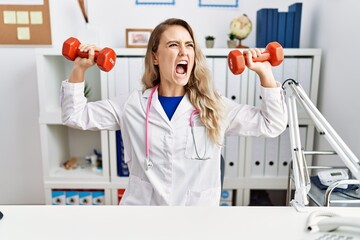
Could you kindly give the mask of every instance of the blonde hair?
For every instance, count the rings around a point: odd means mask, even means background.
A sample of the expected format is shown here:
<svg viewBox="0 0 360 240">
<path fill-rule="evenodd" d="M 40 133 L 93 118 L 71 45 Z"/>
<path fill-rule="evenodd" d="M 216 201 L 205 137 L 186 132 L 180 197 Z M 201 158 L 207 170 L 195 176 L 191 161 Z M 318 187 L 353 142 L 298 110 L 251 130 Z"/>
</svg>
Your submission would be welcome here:
<svg viewBox="0 0 360 240">
<path fill-rule="evenodd" d="M 197 43 L 196 43 L 193 31 L 189 24 L 182 19 L 170 18 L 161 23 L 153 30 L 149 40 L 145 57 L 145 68 L 142 80 L 143 88 L 146 89 L 151 88 L 160 83 L 159 67 L 153 63 L 153 54 L 157 52 L 162 33 L 171 26 L 177 25 L 185 28 L 189 33 L 194 43 L 194 49 L 195 55 L 194 66 L 190 76 L 188 84 L 185 87 L 188 93 L 190 101 L 196 109 L 200 110 L 200 119 L 205 126 L 213 142 L 219 145 L 222 145 L 221 131 L 221 98 L 214 88 L 212 78 L 209 69 L 208 70 L 206 59 Z"/>
</svg>

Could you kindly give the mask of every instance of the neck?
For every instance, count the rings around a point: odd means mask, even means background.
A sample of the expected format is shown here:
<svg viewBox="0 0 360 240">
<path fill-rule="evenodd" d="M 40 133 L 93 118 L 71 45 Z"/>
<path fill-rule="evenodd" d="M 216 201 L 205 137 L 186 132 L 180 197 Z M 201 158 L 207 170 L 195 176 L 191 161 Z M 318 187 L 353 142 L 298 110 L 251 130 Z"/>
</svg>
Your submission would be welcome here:
<svg viewBox="0 0 360 240">
<path fill-rule="evenodd" d="M 185 94 L 185 88 L 184 86 L 174 85 L 169 86 L 169 85 L 164 84 L 160 83 L 160 85 L 158 89 L 158 92 L 160 96 L 165 96 L 169 97 L 178 96 L 184 96 Z"/>
</svg>

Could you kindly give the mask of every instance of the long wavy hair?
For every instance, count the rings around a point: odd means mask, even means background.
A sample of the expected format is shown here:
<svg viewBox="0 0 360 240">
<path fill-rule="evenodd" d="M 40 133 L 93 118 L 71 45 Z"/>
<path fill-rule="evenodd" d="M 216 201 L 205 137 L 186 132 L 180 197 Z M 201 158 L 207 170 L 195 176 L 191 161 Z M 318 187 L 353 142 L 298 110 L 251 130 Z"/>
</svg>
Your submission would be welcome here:
<svg viewBox="0 0 360 240">
<path fill-rule="evenodd" d="M 188 82 L 185 88 L 189 96 L 190 101 L 196 109 L 200 110 L 200 119 L 205 126 L 212 141 L 218 145 L 222 145 L 221 130 L 221 98 L 214 88 L 213 81 L 209 69 L 208 70 L 206 59 L 195 39 L 193 31 L 189 24 L 185 20 L 174 18 L 170 18 L 159 24 L 152 32 L 149 40 L 145 57 L 145 68 L 142 80 L 144 90 L 150 88 L 151 88 L 160 83 L 160 79 L 159 66 L 153 63 L 153 54 L 157 52 L 161 37 L 164 31 L 170 27 L 176 25 L 184 27 L 189 33 L 194 43 L 194 48 L 195 56 L 194 65 Z"/>
</svg>

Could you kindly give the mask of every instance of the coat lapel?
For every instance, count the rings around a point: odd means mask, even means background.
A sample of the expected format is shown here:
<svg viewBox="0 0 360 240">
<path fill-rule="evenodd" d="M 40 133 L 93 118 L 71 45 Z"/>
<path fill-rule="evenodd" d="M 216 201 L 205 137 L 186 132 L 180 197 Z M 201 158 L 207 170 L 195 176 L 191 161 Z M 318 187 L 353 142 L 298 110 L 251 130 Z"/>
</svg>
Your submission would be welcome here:
<svg viewBox="0 0 360 240">
<path fill-rule="evenodd" d="M 170 122 L 160 102 L 158 98 L 158 90 L 156 90 L 153 95 L 151 104 L 150 109 L 149 121 L 151 122 L 154 117 L 155 112 L 159 114 L 163 121 L 167 123 L 171 127 Z M 147 103 L 148 105 L 148 100 L 150 97 L 151 92 L 152 88 L 145 90 L 145 92 L 143 94 L 145 111 L 146 113 Z"/>
<path fill-rule="evenodd" d="M 190 101 L 187 92 L 185 95 L 178 106 L 172 118 L 172 121 L 174 121 L 181 117 L 185 114 L 189 114 L 187 112 L 190 110 L 194 110 L 194 108 Z M 190 118 L 190 115 L 189 116 Z"/>
</svg>

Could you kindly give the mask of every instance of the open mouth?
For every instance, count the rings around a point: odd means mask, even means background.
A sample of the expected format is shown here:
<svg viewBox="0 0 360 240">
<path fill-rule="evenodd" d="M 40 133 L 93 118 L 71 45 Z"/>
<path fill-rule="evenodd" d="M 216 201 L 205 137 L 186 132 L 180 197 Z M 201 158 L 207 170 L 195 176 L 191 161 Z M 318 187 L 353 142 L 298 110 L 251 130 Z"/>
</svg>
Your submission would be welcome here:
<svg viewBox="0 0 360 240">
<path fill-rule="evenodd" d="M 178 74 L 185 75 L 187 72 L 188 65 L 187 61 L 180 61 L 176 66 L 176 73 Z"/>
</svg>

